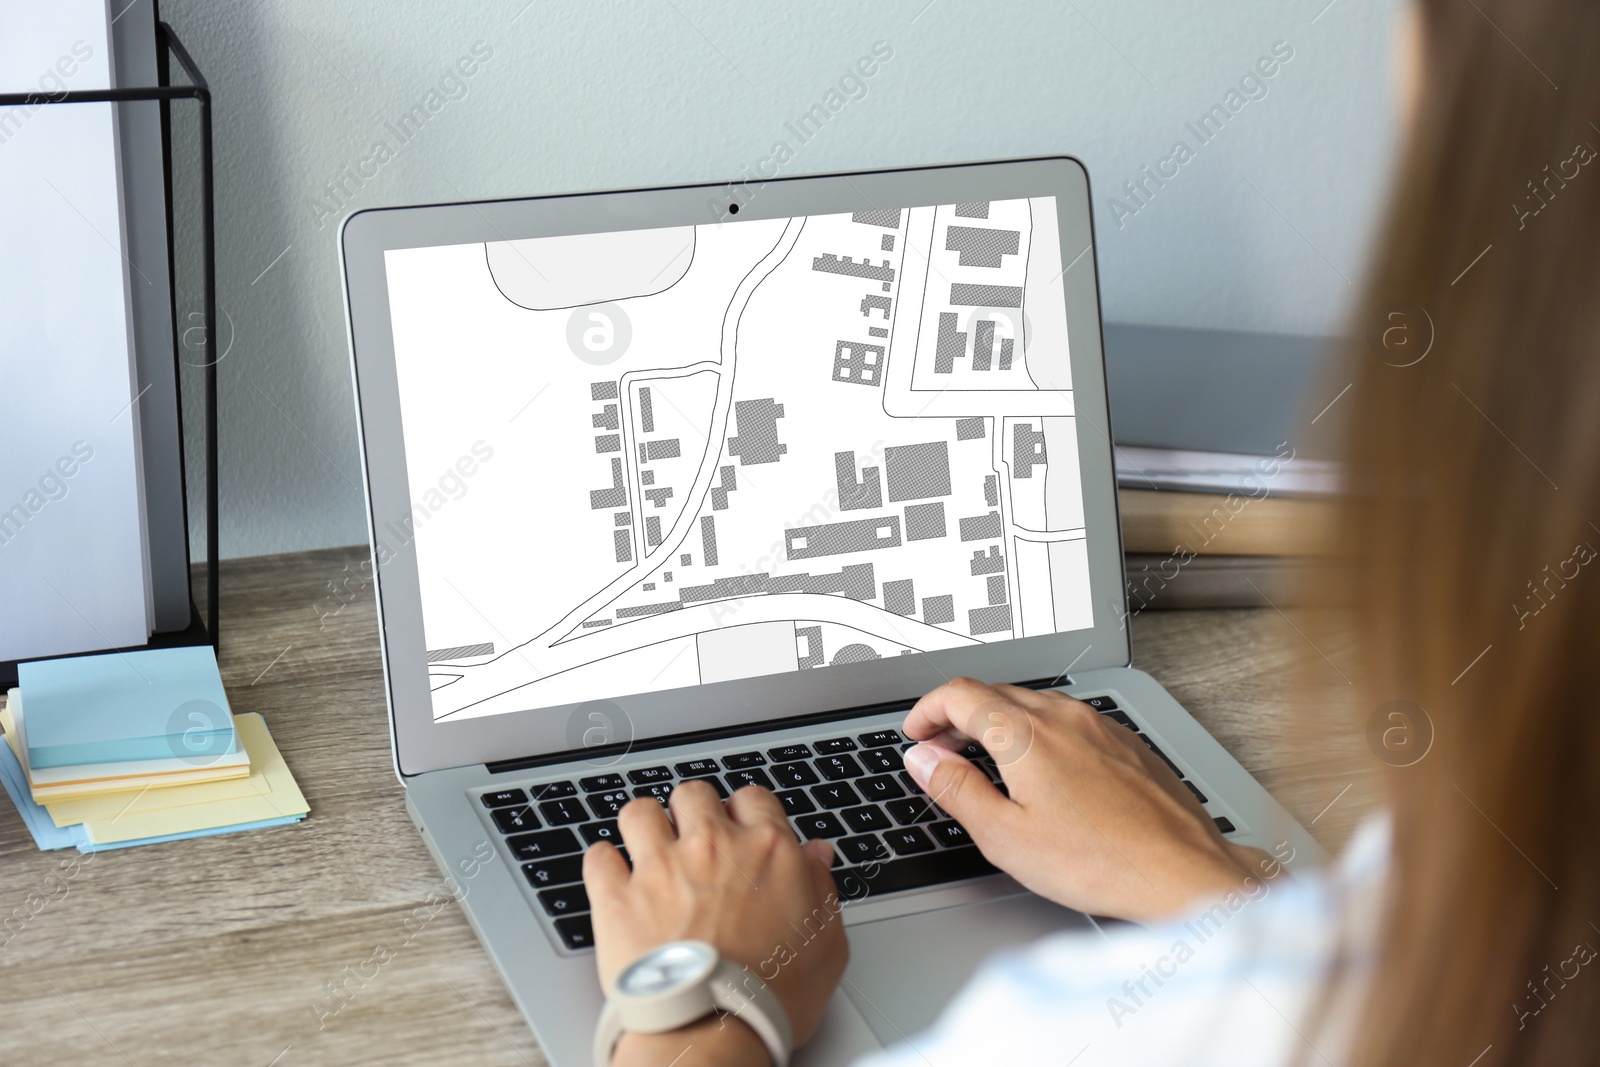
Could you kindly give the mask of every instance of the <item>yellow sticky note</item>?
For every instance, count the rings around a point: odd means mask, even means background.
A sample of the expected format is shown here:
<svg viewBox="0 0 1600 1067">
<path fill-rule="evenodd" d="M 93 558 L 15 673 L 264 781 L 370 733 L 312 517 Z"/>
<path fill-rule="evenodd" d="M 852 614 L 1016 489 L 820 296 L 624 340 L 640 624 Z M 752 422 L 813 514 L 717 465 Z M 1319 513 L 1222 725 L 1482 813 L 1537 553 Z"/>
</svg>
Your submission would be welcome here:
<svg viewBox="0 0 1600 1067">
<path fill-rule="evenodd" d="M 91 843 L 104 844 L 147 838 L 307 813 L 310 809 L 259 714 L 235 715 L 240 738 L 250 757 L 251 773 L 245 782 L 252 787 L 249 796 L 207 797 L 204 791 L 234 786 L 233 782 L 207 783 L 149 791 L 170 794 L 188 794 L 194 798 L 178 805 L 143 810 L 121 798 L 127 810 L 83 822 Z M 117 798 L 96 798 L 96 803 Z M 163 796 L 159 801 L 165 805 L 169 798 Z"/>
</svg>

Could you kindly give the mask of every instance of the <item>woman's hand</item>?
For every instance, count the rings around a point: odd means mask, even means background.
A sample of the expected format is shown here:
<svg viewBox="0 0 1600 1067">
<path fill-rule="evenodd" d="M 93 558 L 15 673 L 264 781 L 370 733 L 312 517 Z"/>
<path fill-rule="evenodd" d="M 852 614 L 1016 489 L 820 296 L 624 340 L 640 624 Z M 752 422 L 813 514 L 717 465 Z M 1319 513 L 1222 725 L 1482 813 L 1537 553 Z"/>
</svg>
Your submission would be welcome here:
<svg viewBox="0 0 1600 1067">
<path fill-rule="evenodd" d="M 671 793 L 672 822 L 656 800 L 635 799 L 619 812 L 620 831 L 634 868 L 608 843 L 597 844 L 584 855 L 584 876 L 592 907 L 600 981 L 609 995 L 619 971 L 648 950 L 673 940 L 698 939 L 712 943 L 725 958 L 746 966 L 772 990 L 787 1012 L 797 1047 L 814 1033 L 848 960 L 848 947 L 830 866 L 833 851 L 827 841 L 799 845 L 776 796 L 759 786 L 740 789 L 724 805 L 708 784 L 690 779 Z M 680 1067 L 696 1063 L 766 1063 L 766 1052 L 751 1030 L 739 1023 L 710 1020 L 667 1035 L 625 1035 L 614 1062 L 668 1063 L 684 1053 Z"/>
<path fill-rule="evenodd" d="M 925 742 L 905 752 L 906 768 L 927 793 L 965 828 L 986 857 L 1032 891 L 1078 911 L 1149 922 L 1175 915 L 1197 900 L 1245 887 L 1246 879 L 1277 871 L 1264 852 L 1230 845 L 1178 778 L 1130 731 L 1066 695 L 959 678 L 921 698 L 903 725 L 908 738 Z M 973 739 L 994 757 L 1010 795 L 1003 795 L 981 770 L 950 748 Z"/>
</svg>

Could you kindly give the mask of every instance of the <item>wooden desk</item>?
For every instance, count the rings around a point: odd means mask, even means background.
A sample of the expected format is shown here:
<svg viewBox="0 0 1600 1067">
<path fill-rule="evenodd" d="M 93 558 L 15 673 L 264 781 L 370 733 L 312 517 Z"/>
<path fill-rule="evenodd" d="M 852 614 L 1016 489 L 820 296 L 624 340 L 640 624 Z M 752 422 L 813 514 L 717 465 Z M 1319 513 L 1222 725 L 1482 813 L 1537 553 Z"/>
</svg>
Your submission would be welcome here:
<svg viewBox="0 0 1600 1067">
<path fill-rule="evenodd" d="M 37 1065 L 65 1063 L 302 1065 L 423 1064 L 542 1065 L 546 1062 L 457 907 L 429 907 L 442 879 L 405 814 L 390 757 L 372 594 L 358 579 L 362 548 L 224 562 L 222 671 L 235 712 L 261 712 L 313 808 L 309 819 L 297 826 L 101 854 L 39 853 L 9 803 L 0 817 L 0 984 L 7 1004 L 0 1039 L 7 1063 Z M 1342 790 L 1345 780 L 1307 756 L 1291 762 L 1273 754 L 1286 722 L 1285 676 L 1299 638 L 1275 611 L 1148 613 L 1134 619 L 1135 659 L 1168 688 L 1306 824 Z M 1354 795 L 1344 797 L 1313 827 L 1330 847 L 1343 840 L 1361 809 Z"/>
</svg>

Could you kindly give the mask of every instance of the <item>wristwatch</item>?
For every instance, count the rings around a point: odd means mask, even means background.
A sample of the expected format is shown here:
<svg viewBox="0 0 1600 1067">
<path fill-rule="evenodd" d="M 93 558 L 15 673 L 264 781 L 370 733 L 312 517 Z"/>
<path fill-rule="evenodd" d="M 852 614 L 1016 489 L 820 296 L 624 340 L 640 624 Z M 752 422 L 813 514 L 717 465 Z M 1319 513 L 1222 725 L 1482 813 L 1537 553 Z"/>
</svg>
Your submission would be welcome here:
<svg viewBox="0 0 1600 1067">
<path fill-rule="evenodd" d="M 600 1015 L 594 1042 L 594 1067 L 608 1067 L 622 1032 L 660 1033 L 678 1029 L 719 1010 L 732 1014 L 750 1026 L 765 1045 L 775 1067 L 786 1067 L 792 1050 L 792 1033 L 786 1012 L 773 993 L 751 970 L 722 958 L 714 946 L 701 940 L 683 940 L 662 945 L 642 955 L 622 971 Z"/>
</svg>

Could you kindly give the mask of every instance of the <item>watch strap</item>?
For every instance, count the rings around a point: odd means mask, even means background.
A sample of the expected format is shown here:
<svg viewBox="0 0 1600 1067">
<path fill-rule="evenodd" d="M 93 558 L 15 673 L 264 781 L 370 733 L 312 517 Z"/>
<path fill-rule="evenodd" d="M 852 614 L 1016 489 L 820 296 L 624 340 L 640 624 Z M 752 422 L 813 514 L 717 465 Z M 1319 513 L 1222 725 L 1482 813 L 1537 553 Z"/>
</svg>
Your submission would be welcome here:
<svg viewBox="0 0 1600 1067">
<path fill-rule="evenodd" d="M 608 998 L 598 1019 L 593 1048 L 594 1067 L 608 1067 L 624 1030 L 645 1033 L 659 1033 L 678 1029 L 722 1009 L 747 1024 L 766 1047 L 774 1067 L 787 1067 L 793 1048 L 792 1031 L 786 1010 L 765 983 L 749 969 L 722 958 L 704 982 L 661 1001 L 626 1003 L 619 997 Z"/>
<path fill-rule="evenodd" d="M 754 972 L 748 968 L 723 958 L 709 980 L 713 1002 L 720 1008 L 749 1025 L 766 1047 L 774 1067 L 787 1067 L 793 1048 L 793 1034 L 786 1010 L 776 996 Z"/>
</svg>

